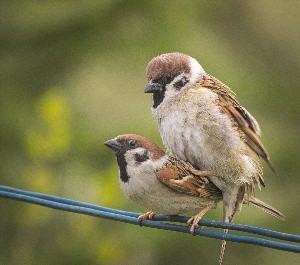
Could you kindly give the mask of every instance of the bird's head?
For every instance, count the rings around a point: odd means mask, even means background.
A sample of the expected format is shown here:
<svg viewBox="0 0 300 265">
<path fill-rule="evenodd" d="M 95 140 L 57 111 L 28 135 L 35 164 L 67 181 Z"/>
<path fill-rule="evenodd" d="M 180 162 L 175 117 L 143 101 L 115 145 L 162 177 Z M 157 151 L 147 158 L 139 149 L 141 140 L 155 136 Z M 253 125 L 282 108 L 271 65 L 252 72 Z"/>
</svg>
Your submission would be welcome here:
<svg viewBox="0 0 300 265">
<path fill-rule="evenodd" d="M 148 64 L 146 70 L 147 77 L 148 83 L 144 91 L 146 93 L 153 93 L 153 108 L 157 108 L 164 100 L 166 98 L 170 99 L 177 96 L 181 92 L 186 89 L 192 86 L 200 80 L 204 76 L 205 72 L 202 67 L 198 62 L 198 61 L 191 57 L 181 53 L 176 52 L 170 53 L 163 54 L 153 58 Z"/>
<path fill-rule="evenodd" d="M 118 163 L 120 171 L 120 177 L 123 182 L 128 182 L 132 174 L 133 175 L 138 175 L 144 173 L 148 173 L 145 171 L 153 171 L 154 173 L 155 162 L 160 160 L 166 155 L 158 146 L 148 139 L 144 137 L 138 135 L 132 134 L 123 134 L 104 142 L 105 145 L 114 151 L 117 158 Z"/>
</svg>

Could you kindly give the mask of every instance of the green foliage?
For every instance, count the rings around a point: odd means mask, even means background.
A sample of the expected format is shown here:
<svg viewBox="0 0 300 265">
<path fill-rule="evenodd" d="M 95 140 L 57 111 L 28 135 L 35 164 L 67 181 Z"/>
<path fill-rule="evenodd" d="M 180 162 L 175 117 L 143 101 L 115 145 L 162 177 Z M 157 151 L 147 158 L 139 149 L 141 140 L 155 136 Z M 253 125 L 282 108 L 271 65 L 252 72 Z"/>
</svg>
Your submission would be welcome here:
<svg viewBox="0 0 300 265">
<path fill-rule="evenodd" d="M 287 222 L 283 223 L 252 208 L 246 206 L 235 221 L 293 233 L 299 233 L 299 158 L 300 112 L 299 75 L 300 59 L 299 54 L 300 6 L 297 1 L 236 1 L 91 1 L 3 1 L 0 5 L 1 26 L 0 67 L 1 88 L 0 95 L 0 176 L 1 184 L 57 195 L 120 209 L 145 211 L 140 207 L 128 202 L 119 189 L 117 167 L 113 154 L 101 144 L 108 139 L 122 133 L 137 133 L 150 138 L 162 146 L 158 131 L 150 112 L 151 98 L 142 92 L 146 83 L 145 70 L 147 62 L 154 56 L 164 52 L 179 51 L 187 53 L 198 59 L 206 70 L 230 86 L 237 94 L 239 100 L 260 122 L 263 132 L 263 139 L 279 172 L 275 177 L 267 168 L 265 174 L 267 189 L 256 195 L 287 214 Z M 0 215 L 0 264 L 217 264 L 221 242 L 214 240 L 131 226 L 74 214 L 69 214 L 22 203 L 1 200 Z M 224 264 L 297 264 L 298 255 L 251 246 L 229 243 Z M 206 216 L 221 220 L 221 207 Z"/>
</svg>

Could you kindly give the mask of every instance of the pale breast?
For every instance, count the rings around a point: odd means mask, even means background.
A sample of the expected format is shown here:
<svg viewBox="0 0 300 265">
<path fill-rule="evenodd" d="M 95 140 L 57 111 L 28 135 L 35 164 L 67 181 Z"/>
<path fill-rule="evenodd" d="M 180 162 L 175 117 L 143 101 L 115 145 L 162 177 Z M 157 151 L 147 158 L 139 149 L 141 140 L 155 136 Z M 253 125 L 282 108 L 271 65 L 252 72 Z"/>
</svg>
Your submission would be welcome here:
<svg viewBox="0 0 300 265">
<path fill-rule="evenodd" d="M 144 169 L 138 172 L 132 167 L 127 168 L 129 176 L 131 176 L 128 182 L 125 183 L 120 180 L 120 186 L 126 197 L 144 207 L 149 210 L 159 213 L 172 214 L 176 214 L 198 210 L 205 207 L 208 204 L 212 204 L 211 200 L 207 198 L 201 198 L 181 193 L 172 189 L 161 182 L 160 182 L 156 176 L 153 164 L 149 163 L 149 165 L 145 165 L 145 167 L 148 167 L 148 170 Z M 139 173 L 143 171 L 143 174 Z"/>
<path fill-rule="evenodd" d="M 237 180 L 237 178 L 243 178 L 243 181 L 251 180 L 255 173 L 255 168 L 251 166 L 251 158 L 245 155 L 244 151 L 247 147 L 229 118 L 226 114 L 221 112 L 219 107 L 216 103 L 218 99 L 218 95 L 209 89 L 202 87 L 196 90 L 191 89 L 186 93 L 181 96 L 180 100 L 174 104 L 162 105 L 157 111 L 165 113 L 158 121 L 158 123 L 163 141 L 166 147 L 177 157 L 190 162 L 200 168 L 204 168 L 208 170 L 213 170 L 218 174 L 225 178 Z"/>
</svg>

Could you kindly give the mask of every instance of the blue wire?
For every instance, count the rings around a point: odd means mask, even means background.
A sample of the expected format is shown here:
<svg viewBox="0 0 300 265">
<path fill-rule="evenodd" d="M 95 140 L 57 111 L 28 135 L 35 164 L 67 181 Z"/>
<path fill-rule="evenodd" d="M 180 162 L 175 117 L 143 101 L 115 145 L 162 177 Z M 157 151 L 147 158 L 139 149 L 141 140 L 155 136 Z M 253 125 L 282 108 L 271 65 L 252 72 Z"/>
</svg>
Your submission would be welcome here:
<svg viewBox="0 0 300 265">
<path fill-rule="evenodd" d="M 224 229 L 227 228 L 231 230 L 246 232 L 269 237 L 283 240 L 288 241 L 300 243 L 300 236 L 296 235 L 279 232 L 257 227 L 240 224 L 232 223 L 226 223 L 218 221 L 202 219 L 200 222 L 201 226 L 211 227 Z M 21 194 L 52 201 L 77 206 L 98 210 L 113 213 L 120 214 L 133 217 L 140 217 L 141 213 L 130 212 L 119 210 L 109 208 L 77 201 L 72 200 L 51 195 L 27 191 L 10 187 L 4 186 L 0 186 L 0 190 Z M 166 221 L 175 222 L 186 223 L 189 218 L 184 216 L 164 215 L 156 214 L 152 220 L 159 221 Z"/>
<path fill-rule="evenodd" d="M 289 234 L 262 228 L 246 225 L 234 223 L 227 223 L 219 221 L 202 219 L 200 221 L 200 225 L 209 227 L 220 228 L 224 228 L 222 229 L 228 228 L 229 230 L 233 230 L 250 233 L 264 236 L 282 240 L 287 241 L 293 242 L 300 243 L 300 237 L 299 235 Z M 189 217 L 183 216 L 168 216 L 168 221 L 178 222 L 185 223 L 189 220 Z M 161 219 L 159 215 L 156 215 L 157 219 L 154 218 L 154 220 L 161 221 L 165 221 L 166 218 L 162 218 Z"/>
<path fill-rule="evenodd" d="M 109 208 L 101 206 L 91 204 L 73 200 L 56 196 L 40 193 L 27 191 L 20 189 L 10 187 L 6 186 L 1 186 L 0 184 L 0 190 L 15 193 L 43 199 L 61 203 L 71 205 L 98 210 L 100 211 L 104 211 L 113 213 L 126 215 L 128 216 L 137 217 L 141 215 L 141 214 L 134 212 L 130 212 L 119 210 Z"/>
<path fill-rule="evenodd" d="M 0 186 L 0 197 L 32 203 L 51 208 L 72 212 L 99 217 L 107 219 L 119 221 L 137 225 L 138 225 L 137 217 L 141 214 L 121 211 L 99 206 L 71 200 L 45 194 L 31 192 L 4 186 Z M 286 251 L 300 253 L 300 246 L 289 244 L 248 236 L 235 235 L 203 229 L 196 229 L 195 234 L 218 239 L 224 239 L 235 242 L 252 244 Z M 223 228 L 227 227 L 231 229 L 236 228 L 240 231 L 245 231 L 245 227 L 255 232 L 255 229 L 261 230 L 265 233 L 271 234 L 270 232 L 277 234 L 277 233 L 285 235 L 285 237 L 290 239 L 287 240 L 299 242 L 299 236 L 295 235 L 291 235 L 265 229 L 259 228 L 236 224 L 229 224 L 221 222 L 206 220 L 210 224 L 214 223 L 215 227 L 217 226 Z M 186 233 L 190 233 L 188 225 L 186 226 L 147 220 L 143 220 L 142 225 L 144 226 L 180 232 Z M 162 219 L 169 221 L 178 221 L 183 222 L 187 218 L 180 216 L 172 216 L 156 215 L 157 220 Z"/>
</svg>

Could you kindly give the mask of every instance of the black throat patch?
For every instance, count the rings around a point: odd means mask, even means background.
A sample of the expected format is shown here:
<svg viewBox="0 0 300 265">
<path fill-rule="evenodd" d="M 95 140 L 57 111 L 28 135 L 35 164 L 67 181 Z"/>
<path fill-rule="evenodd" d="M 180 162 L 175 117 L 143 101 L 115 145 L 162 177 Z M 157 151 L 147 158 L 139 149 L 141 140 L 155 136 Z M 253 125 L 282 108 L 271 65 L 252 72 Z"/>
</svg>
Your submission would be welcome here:
<svg viewBox="0 0 300 265">
<path fill-rule="evenodd" d="M 166 89 L 166 85 L 172 82 L 176 76 L 180 74 L 181 73 L 177 73 L 173 74 L 168 74 L 163 76 L 157 80 L 154 81 L 154 82 L 159 84 L 162 86 L 162 90 L 161 90 L 157 92 L 153 93 L 153 108 L 157 108 L 162 102 L 164 100 Z"/>
<path fill-rule="evenodd" d="M 164 90 L 157 92 L 156 91 L 153 95 L 153 108 L 157 108 L 161 103 L 163 100 L 165 96 L 165 88 Z"/>
<path fill-rule="evenodd" d="M 124 153 L 122 153 L 117 155 L 117 161 L 119 166 L 120 174 L 120 179 L 125 183 L 127 183 L 128 182 L 130 177 L 128 176 L 127 169 L 127 163 L 124 156 Z"/>
</svg>

